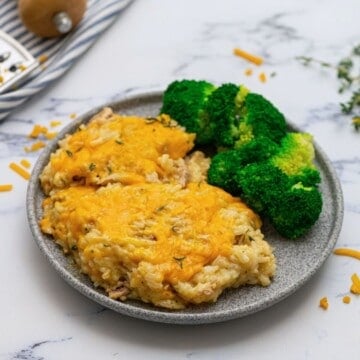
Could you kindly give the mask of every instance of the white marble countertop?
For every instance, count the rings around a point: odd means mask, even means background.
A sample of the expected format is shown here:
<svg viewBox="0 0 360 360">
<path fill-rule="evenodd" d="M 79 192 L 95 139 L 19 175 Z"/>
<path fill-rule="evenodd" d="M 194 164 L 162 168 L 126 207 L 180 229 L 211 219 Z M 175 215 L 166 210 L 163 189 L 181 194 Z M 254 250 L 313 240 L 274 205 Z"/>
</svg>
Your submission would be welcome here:
<svg viewBox="0 0 360 360">
<path fill-rule="evenodd" d="M 316 67 L 304 67 L 294 57 L 304 55 L 335 62 L 344 57 L 359 40 L 358 18 L 360 3 L 356 0 L 285 1 L 191 0 L 174 1 L 136 0 L 101 38 L 60 81 L 31 100 L 0 124 L 0 183 L 13 183 L 13 191 L 0 194 L 0 220 L 2 248 L 0 254 L 1 309 L 0 332 L 0 359 L 56 360 L 61 359 L 257 359 L 359 359 L 359 335 L 360 297 L 353 296 L 350 305 L 343 304 L 342 297 L 349 292 L 351 274 L 360 272 L 360 261 L 331 255 L 317 274 L 297 292 L 276 305 L 253 315 L 229 322 L 197 326 L 171 326 L 134 319 L 107 310 L 87 299 L 64 282 L 46 260 L 33 240 L 27 224 L 25 202 L 27 182 L 9 169 L 8 164 L 26 158 L 34 165 L 39 152 L 25 154 L 24 147 L 32 143 L 26 136 L 35 124 L 49 125 L 51 120 L 60 120 L 63 126 L 70 121 L 69 114 L 85 112 L 94 106 L 115 99 L 128 90 L 164 86 L 175 79 L 186 78 L 205 79 L 219 83 L 228 82 L 242 83 L 272 100 L 292 122 L 314 135 L 317 142 L 327 153 L 339 175 L 344 193 L 345 211 L 343 226 L 337 245 L 360 249 L 359 223 L 360 219 L 360 134 L 351 127 L 349 118 L 341 114 L 339 103 L 342 99 L 337 91 L 338 83 L 334 72 Z M 261 69 L 253 66 L 254 74 L 248 78 L 243 72 L 250 64 L 232 54 L 235 45 L 264 57 L 265 62 Z M 265 83 L 258 81 L 259 71 L 277 74 Z M 318 307 L 319 298 L 328 296 L 330 306 L 327 312 Z"/>
</svg>

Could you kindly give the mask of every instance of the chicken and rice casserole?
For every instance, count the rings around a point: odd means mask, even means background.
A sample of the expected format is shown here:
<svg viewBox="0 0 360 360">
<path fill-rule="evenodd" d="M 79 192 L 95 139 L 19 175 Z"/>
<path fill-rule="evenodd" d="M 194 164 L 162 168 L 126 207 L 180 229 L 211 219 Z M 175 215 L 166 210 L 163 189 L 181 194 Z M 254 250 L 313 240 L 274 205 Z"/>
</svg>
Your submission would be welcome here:
<svg viewBox="0 0 360 360">
<path fill-rule="evenodd" d="M 261 232 L 261 219 L 239 199 L 214 186 L 207 184 L 206 175 L 210 161 L 201 151 L 190 152 L 194 146 L 195 135 L 187 133 L 170 118 L 163 115 L 156 118 L 144 118 L 133 116 L 119 116 L 106 107 L 85 125 L 81 125 L 79 130 L 60 141 L 58 150 L 51 157 L 40 178 L 42 188 L 47 196 L 43 203 L 44 210 L 40 225 L 43 232 L 52 236 L 66 254 L 72 257 L 83 273 L 88 275 L 95 285 L 104 289 L 111 298 L 119 300 L 136 299 L 169 309 L 181 309 L 191 304 L 216 301 L 224 289 L 246 284 L 268 286 L 274 274 L 276 265 L 272 249 Z"/>
</svg>

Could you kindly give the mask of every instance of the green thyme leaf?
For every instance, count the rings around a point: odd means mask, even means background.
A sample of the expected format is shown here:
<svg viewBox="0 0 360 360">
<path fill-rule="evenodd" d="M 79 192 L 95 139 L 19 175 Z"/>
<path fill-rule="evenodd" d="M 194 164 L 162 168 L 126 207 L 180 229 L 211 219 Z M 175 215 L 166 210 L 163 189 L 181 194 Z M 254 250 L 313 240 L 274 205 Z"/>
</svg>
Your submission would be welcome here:
<svg viewBox="0 0 360 360">
<path fill-rule="evenodd" d="M 352 118 L 352 122 L 356 131 L 358 131 L 360 128 L 360 116 L 356 116 Z"/>
<path fill-rule="evenodd" d="M 97 166 L 93 163 L 90 163 L 88 168 L 89 168 L 90 171 L 93 171 L 96 167 Z"/>
<path fill-rule="evenodd" d="M 337 77 L 339 81 L 338 92 L 341 94 L 352 94 L 347 102 L 341 102 L 340 107 L 343 114 L 352 115 L 352 123 L 357 131 L 360 127 L 359 121 L 360 99 L 360 80 L 359 61 L 358 57 L 360 57 L 360 43 L 356 46 L 354 46 L 349 56 L 343 58 L 334 66 L 329 63 L 305 56 L 300 56 L 295 59 L 301 61 L 303 65 L 308 66 L 313 63 L 316 63 L 323 67 L 332 68 L 336 70 Z"/>
<path fill-rule="evenodd" d="M 183 257 L 173 257 L 173 258 L 179 265 L 182 270 L 183 267 L 183 262 L 186 258 L 185 256 Z"/>
</svg>

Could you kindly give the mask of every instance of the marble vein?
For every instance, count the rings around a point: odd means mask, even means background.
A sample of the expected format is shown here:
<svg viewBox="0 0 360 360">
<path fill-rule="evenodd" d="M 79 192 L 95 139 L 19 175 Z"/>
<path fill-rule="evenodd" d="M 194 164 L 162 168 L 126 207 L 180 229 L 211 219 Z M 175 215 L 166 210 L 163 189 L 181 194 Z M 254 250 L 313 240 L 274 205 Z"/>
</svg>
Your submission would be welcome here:
<svg viewBox="0 0 360 360">
<path fill-rule="evenodd" d="M 18 351 L 13 354 L 8 354 L 10 355 L 9 359 L 14 360 L 46 360 L 47 357 L 41 356 L 43 355 L 38 355 L 38 351 L 41 351 L 47 345 L 53 344 L 57 344 L 58 345 L 68 341 L 72 340 L 72 337 L 65 337 L 67 338 L 62 338 L 58 340 L 46 340 L 37 342 L 27 346 L 24 348 Z"/>
</svg>

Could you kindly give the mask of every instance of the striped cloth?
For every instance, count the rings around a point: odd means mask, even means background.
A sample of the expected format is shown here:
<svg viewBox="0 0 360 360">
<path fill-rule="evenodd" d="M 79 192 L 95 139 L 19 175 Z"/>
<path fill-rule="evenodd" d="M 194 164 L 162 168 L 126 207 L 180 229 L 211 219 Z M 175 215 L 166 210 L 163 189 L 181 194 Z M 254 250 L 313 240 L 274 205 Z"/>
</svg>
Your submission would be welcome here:
<svg viewBox="0 0 360 360">
<path fill-rule="evenodd" d="M 1 0 L 0 13 L 0 29 L 19 41 L 35 58 L 44 57 L 47 59 L 43 65 L 37 68 L 19 89 L 0 95 L 0 120 L 5 118 L 14 109 L 34 95 L 48 86 L 66 72 L 75 62 L 93 43 L 105 29 L 109 27 L 119 14 L 132 0 L 88 0 L 88 8 L 82 21 L 75 30 L 64 37 L 51 39 L 42 39 L 30 33 L 22 24 L 18 15 L 17 5 L 17 1 L 11 0 Z"/>
</svg>

